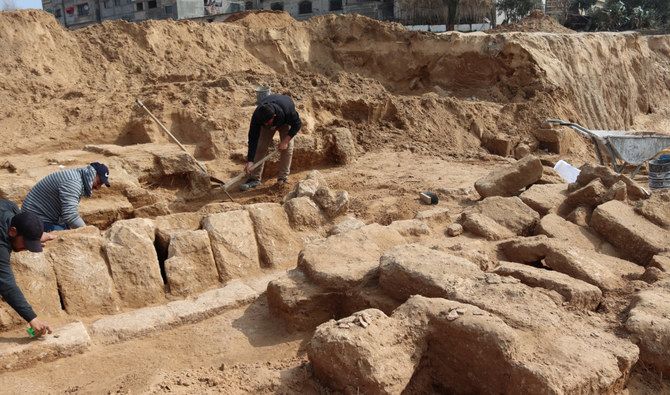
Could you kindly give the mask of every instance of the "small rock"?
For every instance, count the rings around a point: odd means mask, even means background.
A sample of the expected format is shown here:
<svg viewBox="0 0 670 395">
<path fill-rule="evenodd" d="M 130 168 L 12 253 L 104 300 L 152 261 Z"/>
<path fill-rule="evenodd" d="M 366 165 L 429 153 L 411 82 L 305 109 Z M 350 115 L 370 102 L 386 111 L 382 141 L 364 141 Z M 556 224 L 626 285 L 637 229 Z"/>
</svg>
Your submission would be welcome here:
<svg viewBox="0 0 670 395">
<path fill-rule="evenodd" d="M 457 223 L 452 223 L 447 229 L 447 234 L 452 237 L 457 236 L 463 233 L 463 229 L 462 225 Z"/>
<path fill-rule="evenodd" d="M 452 321 L 459 317 L 459 315 L 457 311 L 455 310 L 451 310 L 453 311 L 450 311 L 446 318 L 448 319 L 446 320 Z"/>
</svg>

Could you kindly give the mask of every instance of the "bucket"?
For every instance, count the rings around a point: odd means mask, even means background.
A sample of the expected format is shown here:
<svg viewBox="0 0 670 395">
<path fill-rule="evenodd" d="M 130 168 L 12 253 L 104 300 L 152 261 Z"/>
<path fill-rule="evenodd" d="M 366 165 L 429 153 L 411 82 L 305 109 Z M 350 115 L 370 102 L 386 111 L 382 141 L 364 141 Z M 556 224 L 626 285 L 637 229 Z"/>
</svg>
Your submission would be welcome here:
<svg viewBox="0 0 670 395">
<path fill-rule="evenodd" d="M 580 173 L 579 169 L 574 167 L 563 160 L 559 160 L 553 168 L 561 177 L 570 183 L 574 183 Z"/>
<path fill-rule="evenodd" d="M 271 89 L 269 86 L 261 86 L 256 88 L 255 87 L 256 98 L 258 103 L 264 98 L 269 95 L 270 95 Z"/>
<path fill-rule="evenodd" d="M 658 159 L 654 160 L 649 160 L 649 185 L 650 189 L 670 189 L 670 159 Z"/>
</svg>

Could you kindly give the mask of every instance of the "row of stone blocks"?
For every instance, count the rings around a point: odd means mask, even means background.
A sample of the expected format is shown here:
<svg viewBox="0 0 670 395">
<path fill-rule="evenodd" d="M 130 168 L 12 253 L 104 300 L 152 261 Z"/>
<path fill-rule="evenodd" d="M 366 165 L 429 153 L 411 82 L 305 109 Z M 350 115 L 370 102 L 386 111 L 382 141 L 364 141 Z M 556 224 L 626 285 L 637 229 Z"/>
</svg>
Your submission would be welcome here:
<svg viewBox="0 0 670 395">
<path fill-rule="evenodd" d="M 222 287 L 208 291 L 196 296 L 158 306 L 143 308 L 102 318 L 92 323 L 88 328 L 80 320 L 55 328 L 54 333 L 30 340 L 27 335 L 24 339 L 19 339 L 13 344 L 6 343 L 0 350 L 0 370 L 8 371 L 34 366 L 37 361 L 46 362 L 87 352 L 93 343 L 109 344 L 141 337 L 183 325 L 195 323 L 250 302 L 265 290 L 267 282 L 277 275 L 270 274 L 246 283 L 238 279 L 232 280 Z"/>
<path fill-rule="evenodd" d="M 174 214 L 153 219 L 140 218 L 118 221 L 104 233 L 92 226 L 55 233 L 59 238 L 46 244 L 43 254 L 24 252 L 12 254 L 11 263 L 18 284 L 40 317 L 69 317 L 73 319 L 100 314 L 114 314 L 126 308 L 140 308 L 199 293 L 221 285 L 232 279 L 262 275 L 265 271 L 292 267 L 303 242 L 291 228 L 288 217 L 281 204 L 265 203 L 243 206 L 230 203 L 207 205 L 206 211 Z M 6 329 L 25 324 L 9 306 L 2 302 L 0 306 L 0 326 Z"/>
</svg>

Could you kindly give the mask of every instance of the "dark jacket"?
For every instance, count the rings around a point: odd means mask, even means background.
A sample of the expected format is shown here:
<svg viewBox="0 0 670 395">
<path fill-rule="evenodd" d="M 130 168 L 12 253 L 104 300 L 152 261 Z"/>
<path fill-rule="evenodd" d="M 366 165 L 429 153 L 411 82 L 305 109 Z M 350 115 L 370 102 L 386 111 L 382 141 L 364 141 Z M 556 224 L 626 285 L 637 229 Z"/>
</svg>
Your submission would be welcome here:
<svg viewBox="0 0 670 395">
<path fill-rule="evenodd" d="M 7 200 L 0 200 L 0 294 L 4 299 L 22 318 L 28 322 L 34 319 L 36 315 L 20 289 L 16 283 L 14 275 L 10 265 L 10 256 L 12 249 L 11 240 L 9 236 L 9 230 L 11 226 L 11 221 L 14 216 L 20 212 L 19 208 L 14 202 Z"/>
<path fill-rule="evenodd" d="M 284 95 L 274 94 L 264 97 L 258 104 L 259 107 L 265 104 L 270 104 L 274 107 L 276 116 L 272 124 L 273 127 L 278 127 L 289 124 L 290 128 L 288 135 L 292 138 L 296 135 L 303 125 L 297 112 L 293 100 L 289 97 Z M 254 161 L 259 137 L 262 124 L 256 120 L 256 116 L 252 116 L 248 137 L 248 162 Z"/>
</svg>

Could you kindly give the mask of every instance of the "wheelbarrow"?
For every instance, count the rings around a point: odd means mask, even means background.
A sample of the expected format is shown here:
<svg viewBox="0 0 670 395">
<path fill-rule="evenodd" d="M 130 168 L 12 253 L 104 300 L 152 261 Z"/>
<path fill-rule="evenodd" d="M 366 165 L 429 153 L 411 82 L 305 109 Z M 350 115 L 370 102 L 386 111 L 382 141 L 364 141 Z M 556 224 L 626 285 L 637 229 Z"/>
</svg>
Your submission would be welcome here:
<svg viewBox="0 0 670 395">
<path fill-rule="evenodd" d="M 589 130 L 577 124 L 556 119 L 547 119 L 547 122 L 568 126 L 579 133 L 591 139 L 594 144 L 595 149 L 601 165 L 604 165 L 603 156 L 601 150 L 605 151 L 610 158 L 615 171 L 621 174 L 626 164 L 636 166 L 630 177 L 633 178 L 640 169 L 642 165 L 655 157 L 661 152 L 670 146 L 670 135 L 664 135 L 649 131 L 596 130 Z"/>
</svg>

